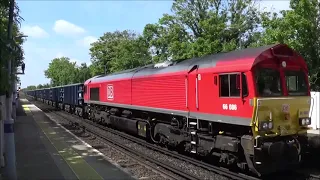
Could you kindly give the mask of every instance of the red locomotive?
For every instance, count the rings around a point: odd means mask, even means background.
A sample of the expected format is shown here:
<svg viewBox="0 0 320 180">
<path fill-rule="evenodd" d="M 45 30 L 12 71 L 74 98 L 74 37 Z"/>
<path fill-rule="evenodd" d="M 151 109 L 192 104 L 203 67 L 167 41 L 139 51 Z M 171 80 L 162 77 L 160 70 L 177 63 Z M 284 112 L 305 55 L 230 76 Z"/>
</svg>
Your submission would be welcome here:
<svg viewBox="0 0 320 180">
<path fill-rule="evenodd" d="M 297 165 L 301 161 L 301 157 L 307 144 L 306 137 L 307 126 L 311 124 L 310 113 L 310 92 L 307 66 L 303 58 L 296 52 L 284 44 L 278 44 L 263 47 L 251 48 L 186 60 L 178 62 L 171 62 L 165 65 L 150 65 L 107 75 L 93 77 L 85 82 L 83 95 L 84 101 L 75 107 L 77 114 L 93 120 L 106 123 L 110 126 L 142 137 L 157 143 L 211 159 L 216 159 L 225 165 L 249 170 L 258 175 L 266 174 Z"/>
<path fill-rule="evenodd" d="M 309 118 L 310 92 L 307 73 L 307 66 L 303 58 L 287 46 L 282 44 L 251 48 L 186 60 L 160 67 L 151 65 L 104 76 L 92 78 L 85 82 L 84 102 L 89 105 L 86 109 L 92 119 L 103 121 L 120 129 L 135 133 L 168 146 L 181 147 L 185 150 L 203 156 L 218 157 L 219 161 L 231 166 L 236 165 L 241 168 L 248 169 L 259 175 L 272 172 L 299 163 L 305 142 L 306 127 L 311 123 Z"/>
</svg>

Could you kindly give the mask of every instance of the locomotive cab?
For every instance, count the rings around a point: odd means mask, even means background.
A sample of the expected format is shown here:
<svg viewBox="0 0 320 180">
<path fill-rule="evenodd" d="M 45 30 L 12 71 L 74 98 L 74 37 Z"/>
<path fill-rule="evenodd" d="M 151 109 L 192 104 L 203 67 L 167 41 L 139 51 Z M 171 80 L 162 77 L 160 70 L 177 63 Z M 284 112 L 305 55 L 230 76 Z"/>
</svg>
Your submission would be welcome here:
<svg viewBox="0 0 320 180">
<path fill-rule="evenodd" d="M 255 167 L 259 172 L 270 171 L 274 168 L 284 167 L 292 165 L 297 165 L 301 160 L 302 150 L 306 145 L 306 135 L 308 127 L 311 123 L 310 112 L 311 99 L 308 78 L 307 66 L 301 57 L 296 53 L 285 45 L 281 45 L 272 49 L 257 59 L 258 61 L 252 69 L 252 78 L 254 85 L 254 89 L 255 97 L 252 103 L 254 107 L 253 113 L 253 117 L 251 125 L 254 138 L 254 151 L 255 157 L 254 161 Z M 284 165 L 280 162 L 286 162 Z"/>
<path fill-rule="evenodd" d="M 306 73 L 299 69 L 281 69 L 281 70 L 270 68 L 258 68 L 255 72 L 255 81 L 257 93 L 256 106 L 257 116 L 255 120 L 259 121 L 259 125 L 254 129 L 261 135 L 263 133 L 270 136 L 274 135 L 278 135 L 282 136 L 290 134 L 305 133 L 307 126 L 311 124 L 311 120 L 309 117 L 310 95 L 306 79 L 307 77 Z"/>
</svg>

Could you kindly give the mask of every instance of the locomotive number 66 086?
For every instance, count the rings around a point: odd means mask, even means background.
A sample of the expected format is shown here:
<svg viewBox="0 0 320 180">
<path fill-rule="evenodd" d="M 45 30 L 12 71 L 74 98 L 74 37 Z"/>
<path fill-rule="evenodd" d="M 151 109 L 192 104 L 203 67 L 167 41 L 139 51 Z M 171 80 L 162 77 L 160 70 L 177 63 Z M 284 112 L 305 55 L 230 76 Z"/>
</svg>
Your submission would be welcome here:
<svg viewBox="0 0 320 180">
<path fill-rule="evenodd" d="M 237 110 L 237 105 L 235 104 L 222 104 L 222 108 L 225 110 Z"/>
</svg>

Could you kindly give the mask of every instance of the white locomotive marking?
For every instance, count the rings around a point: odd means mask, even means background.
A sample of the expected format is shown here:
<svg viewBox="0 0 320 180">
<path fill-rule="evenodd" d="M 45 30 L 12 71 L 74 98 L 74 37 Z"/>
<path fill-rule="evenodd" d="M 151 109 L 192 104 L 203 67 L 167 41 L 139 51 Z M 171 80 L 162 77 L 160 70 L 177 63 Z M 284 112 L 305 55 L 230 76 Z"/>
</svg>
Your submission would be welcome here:
<svg viewBox="0 0 320 180">
<path fill-rule="evenodd" d="M 289 113 L 290 109 L 290 105 L 288 104 L 283 104 L 282 107 L 282 111 L 285 113 Z"/>
<path fill-rule="evenodd" d="M 235 104 L 222 104 L 223 111 L 224 110 L 237 110 L 237 105 Z"/>
<path fill-rule="evenodd" d="M 114 98 L 114 92 L 113 85 L 112 84 L 108 84 L 107 87 L 107 99 L 109 100 L 113 100 Z"/>
</svg>

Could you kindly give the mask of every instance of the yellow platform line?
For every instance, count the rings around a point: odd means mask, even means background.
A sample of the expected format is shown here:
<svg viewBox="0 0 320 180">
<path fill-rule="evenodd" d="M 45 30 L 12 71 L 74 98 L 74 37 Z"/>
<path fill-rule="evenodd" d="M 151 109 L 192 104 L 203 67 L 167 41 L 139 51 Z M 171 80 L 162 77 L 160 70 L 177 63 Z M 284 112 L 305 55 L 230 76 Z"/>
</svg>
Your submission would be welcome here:
<svg viewBox="0 0 320 180">
<path fill-rule="evenodd" d="M 24 111 L 30 111 L 30 108 L 25 105 L 22 105 Z"/>
<path fill-rule="evenodd" d="M 48 125 L 48 123 L 38 119 L 34 118 L 35 122 L 37 123 L 51 143 L 67 163 L 72 170 L 78 178 L 78 179 L 82 180 L 101 180 L 103 179 L 86 161 L 76 152 L 70 146 L 65 143 L 62 136 L 59 136 L 59 133 L 55 132 L 53 128 Z"/>
</svg>

